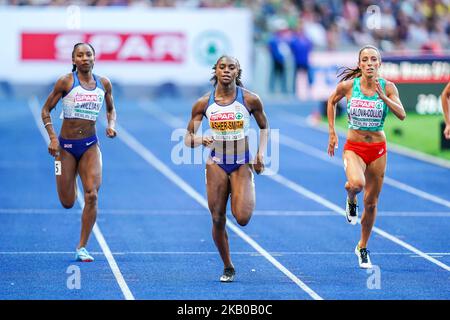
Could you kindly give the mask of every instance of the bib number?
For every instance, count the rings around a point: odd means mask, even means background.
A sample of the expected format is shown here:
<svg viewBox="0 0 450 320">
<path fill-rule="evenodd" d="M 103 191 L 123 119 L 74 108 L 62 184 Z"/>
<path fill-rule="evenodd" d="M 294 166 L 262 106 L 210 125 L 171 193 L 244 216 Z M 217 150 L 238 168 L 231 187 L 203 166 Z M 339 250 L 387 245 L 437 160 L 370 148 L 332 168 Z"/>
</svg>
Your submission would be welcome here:
<svg viewBox="0 0 450 320">
<path fill-rule="evenodd" d="M 62 174 L 61 167 L 62 169 L 61 161 L 55 161 L 55 175 L 60 175 Z"/>
</svg>

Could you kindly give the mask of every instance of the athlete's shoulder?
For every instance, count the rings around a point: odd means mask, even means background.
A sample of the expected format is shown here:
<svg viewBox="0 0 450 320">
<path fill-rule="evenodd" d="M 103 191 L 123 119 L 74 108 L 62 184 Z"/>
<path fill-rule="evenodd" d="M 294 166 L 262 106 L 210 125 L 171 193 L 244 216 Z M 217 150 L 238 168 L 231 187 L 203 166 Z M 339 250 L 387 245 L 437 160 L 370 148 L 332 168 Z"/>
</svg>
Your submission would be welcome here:
<svg viewBox="0 0 450 320">
<path fill-rule="evenodd" d="M 348 80 L 340 81 L 336 87 L 335 93 L 341 96 L 344 96 L 348 94 L 353 88 L 354 80 L 356 79 L 350 79 Z"/>
<path fill-rule="evenodd" d="M 208 103 L 210 96 L 212 93 L 212 91 L 210 91 L 206 93 L 201 96 L 201 97 L 197 99 L 196 104 L 199 103 L 204 104 Z"/>
<path fill-rule="evenodd" d="M 385 82 L 385 91 L 388 92 L 398 92 L 398 90 L 394 82 L 384 79 L 381 79 Z"/>
<path fill-rule="evenodd" d="M 73 82 L 74 78 L 73 77 L 73 73 L 69 73 L 65 74 L 59 77 L 60 78 L 56 81 L 59 82 L 65 82 L 69 83 Z"/>
<path fill-rule="evenodd" d="M 339 83 L 338 86 L 339 87 L 342 89 L 348 90 L 352 88 L 356 79 L 357 78 L 353 78 L 353 79 L 346 80 Z"/>
<path fill-rule="evenodd" d="M 241 88 L 243 92 L 244 101 L 247 103 L 253 104 L 254 103 L 261 103 L 261 99 L 258 94 L 255 93 L 245 88 L 241 87 Z"/>
<path fill-rule="evenodd" d="M 74 81 L 73 75 L 72 73 L 68 73 L 63 75 L 58 78 L 55 84 L 55 90 L 67 91 L 71 88 Z"/>
<path fill-rule="evenodd" d="M 105 90 L 110 91 L 111 87 L 112 89 L 112 84 L 109 78 L 108 78 L 104 76 L 96 75 L 96 76 L 105 89 Z"/>
<path fill-rule="evenodd" d="M 450 97 L 450 82 L 448 82 L 448 84 L 444 87 L 442 95 L 443 93 L 443 96 Z"/>
<path fill-rule="evenodd" d="M 98 75 L 96 74 L 95 76 L 103 83 L 101 84 L 111 83 L 110 79 L 104 76 Z"/>
<path fill-rule="evenodd" d="M 196 110 L 203 113 L 203 112 L 207 106 L 211 92 L 208 92 L 206 93 L 196 100 L 193 106 L 193 112 L 197 111 Z"/>
</svg>

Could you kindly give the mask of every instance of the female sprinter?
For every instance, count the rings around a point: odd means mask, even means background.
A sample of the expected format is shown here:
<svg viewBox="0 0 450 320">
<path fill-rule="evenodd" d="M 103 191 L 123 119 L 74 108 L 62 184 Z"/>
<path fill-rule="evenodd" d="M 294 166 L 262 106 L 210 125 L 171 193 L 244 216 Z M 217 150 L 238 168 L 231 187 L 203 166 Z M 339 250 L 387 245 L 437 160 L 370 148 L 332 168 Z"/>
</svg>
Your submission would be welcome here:
<svg viewBox="0 0 450 320">
<path fill-rule="evenodd" d="M 95 62 L 95 52 L 93 47 L 86 43 L 79 43 L 74 46 L 72 54 L 73 71 L 58 79 L 42 109 L 42 119 L 50 139 L 48 150 L 55 159 L 55 164 L 57 171 L 56 180 L 59 199 L 64 208 L 72 208 L 77 197 L 77 185 L 76 181 L 77 173 L 80 177 L 83 185 L 85 205 L 83 209 L 80 240 L 76 248 L 76 261 L 89 262 L 94 260 L 85 247 L 96 220 L 98 191 L 100 187 L 102 178 L 102 160 L 95 126 L 97 118 L 104 101 L 106 102 L 106 111 L 108 123 L 106 131 L 107 137 L 114 138 L 116 134 L 115 128 L 116 114 L 113 99 L 111 82 L 106 78 L 93 74 L 92 70 Z M 62 125 L 61 131 L 58 137 L 53 127 L 50 112 L 62 97 L 64 119 Z"/>
<path fill-rule="evenodd" d="M 344 164 L 347 180 L 345 187 L 347 192 L 346 209 L 346 218 L 349 223 L 356 224 L 358 217 L 357 194 L 364 190 L 364 209 L 361 220 L 362 229 L 360 239 L 355 249 L 360 268 L 371 268 L 372 264 L 367 249 L 367 244 L 376 218 L 378 198 L 382 187 L 387 157 L 386 139 L 383 129 L 385 118 L 389 110 L 400 120 L 405 119 L 406 113 L 400 100 L 397 88 L 394 84 L 378 76 L 378 72 L 381 65 L 381 56 L 379 51 L 376 47 L 368 45 L 362 48 L 359 52 L 358 66 L 354 69 L 346 68 L 340 75 L 341 79 L 335 90 L 328 99 L 327 112 L 329 127 L 329 136 L 328 155 L 333 156 L 338 145 L 338 139 L 335 128 L 336 105 L 344 96 L 347 100 L 348 128 L 347 141 L 344 147 Z"/>
<path fill-rule="evenodd" d="M 260 98 L 255 94 L 243 88 L 241 81 L 241 69 L 237 59 L 227 56 L 221 56 L 213 67 L 213 76 L 214 90 L 200 98 L 193 106 L 191 119 L 188 125 L 185 140 L 186 145 L 193 148 L 202 145 L 212 149 L 211 153 L 206 165 L 206 178 L 208 205 L 212 216 L 212 236 L 224 264 L 224 271 L 219 281 L 226 282 L 234 281 L 235 269 L 230 256 L 227 231 L 225 227 L 226 223 L 226 210 L 228 199 L 231 193 L 231 212 L 240 226 L 245 226 L 249 221 L 255 206 L 255 194 L 252 167 L 258 175 L 264 170 L 264 154 L 267 146 L 268 130 L 268 122 Z M 260 129 L 259 140 L 259 147 L 253 165 L 250 158 L 248 140 L 248 134 L 250 123 L 250 115 L 253 115 Z M 196 133 L 203 117 L 206 117 L 213 134 L 213 137 L 197 136 Z"/>
</svg>

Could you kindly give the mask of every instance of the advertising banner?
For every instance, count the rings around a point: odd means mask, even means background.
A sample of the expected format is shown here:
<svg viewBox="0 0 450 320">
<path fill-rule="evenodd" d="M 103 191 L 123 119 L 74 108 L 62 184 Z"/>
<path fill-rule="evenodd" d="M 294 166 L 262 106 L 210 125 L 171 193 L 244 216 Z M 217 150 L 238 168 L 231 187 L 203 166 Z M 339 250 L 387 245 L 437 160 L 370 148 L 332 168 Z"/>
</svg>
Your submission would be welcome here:
<svg viewBox="0 0 450 320">
<path fill-rule="evenodd" d="M 450 80 L 450 56 L 427 56 L 425 57 L 384 57 L 383 62 L 382 75 L 387 79 L 395 83 L 406 111 L 412 111 L 421 114 L 433 114 L 442 113 L 440 96 L 445 86 Z"/>
<path fill-rule="evenodd" d="M 412 56 L 395 57 L 383 56 L 380 75 L 388 80 L 394 82 L 399 91 L 401 99 L 406 110 L 416 112 L 420 114 L 433 114 L 442 112 L 440 102 L 440 95 L 444 87 L 450 80 L 450 56 L 426 56 L 410 57 Z M 337 75 L 342 67 L 356 67 L 358 52 L 311 52 L 311 61 L 312 83 L 309 88 L 305 77 L 299 77 L 298 86 L 298 97 L 305 100 L 312 99 L 322 101 L 326 101 L 338 83 Z"/>
<path fill-rule="evenodd" d="M 153 85 L 169 82 L 177 84 L 200 85 L 206 84 L 211 76 L 212 66 L 221 55 L 226 54 L 237 57 L 243 69 L 243 81 L 251 82 L 252 16 L 248 9 L 202 9 L 192 10 L 161 8 L 135 9 L 131 8 L 103 8 L 71 6 L 67 8 L 43 7 L 4 7 L 0 12 L 0 24 L 3 30 L 0 34 L 0 40 L 3 45 L 0 79 L 18 83 L 34 83 L 55 81 L 57 77 L 71 70 L 72 66 L 71 56 L 74 44 L 81 42 L 89 42 L 96 50 L 96 63 L 94 71 L 120 83 Z"/>
</svg>

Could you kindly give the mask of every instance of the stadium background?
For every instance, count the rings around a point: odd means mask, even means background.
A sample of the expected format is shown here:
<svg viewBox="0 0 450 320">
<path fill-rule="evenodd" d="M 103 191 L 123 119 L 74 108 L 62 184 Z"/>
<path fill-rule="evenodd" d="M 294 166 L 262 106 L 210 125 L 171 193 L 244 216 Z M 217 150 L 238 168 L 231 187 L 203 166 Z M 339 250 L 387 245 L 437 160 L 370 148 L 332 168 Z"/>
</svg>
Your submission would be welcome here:
<svg viewBox="0 0 450 320">
<path fill-rule="evenodd" d="M 1 1 L 0 18 L 5 28 L 0 37 L 5 46 L 0 77 L 2 95 L 25 95 L 48 92 L 56 78 L 70 68 L 70 54 L 74 43 L 82 41 L 92 42 L 97 51 L 96 73 L 108 75 L 116 87 L 116 94 L 146 95 L 150 98 L 163 95 L 178 95 L 190 101 L 209 89 L 210 68 L 217 58 L 224 53 L 236 56 L 241 61 L 245 85 L 267 99 L 289 100 L 299 109 L 307 105 L 314 110 L 323 109 L 323 105 L 337 81 L 336 76 L 339 67 L 355 65 L 356 53 L 364 44 L 374 44 L 382 50 L 384 62 L 383 75 L 397 84 L 406 109 L 413 117 L 404 126 L 417 126 L 424 118 L 415 118 L 414 113 L 430 115 L 441 114 L 439 94 L 449 79 L 449 0 L 415 1 L 381 1 L 377 6 L 368 1 L 346 1 L 328 0 L 306 1 L 174 1 L 65 1 L 27 0 L 23 1 Z M 438 116 L 431 116 L 423 123 L 430 123 L 425 131 L 433 130 L 429 147 L 420 149 L 430 154 L 450 159 L 450 153 L 441 151 L 440 121 Z M 302 74 L 294 81 L 294 55 L 309 55 L 311 86 Z M 393 142 L 412 147 L 418 139 L 394 123 L 394 128 L 387 127 L 387 133 L 393 132 Z M 311 42 L 311 48 L 303 44 L 294 52 L 289 45 L 298 36 L 300 27 L 304 38 Z M 274 60 L 283 59 L 284 73 L 277 78 L 273 68 Z M 282 77 L 286 87 L 281 86 Z"/>
<path fill-rule="evenodd" d="M 450 78 L 450 0 L 406 1 L 344 1 L 331 0 L 301 1 L 119 1 L 49 1 L 45 0 L 13 1 L 0 0 L 0 39 L 2 46 L 0 73 L 0 130 L 4 142 L 15 155 L 2 151 L 0 158 L 0 217 L 2 226 L 0 256 L 3 268 L 0 281 L 2 299 L 86 299 L 123 298 L 109 286 L 111 276 L 93 236 L 91 240 L 101 281 L 95 272 L 84 272 L 83 293 L 66 292 L 64 267 L 72 263 L 72 247 L 78 232 L 78 217 L 62 216 L 54 185 L 51 159 L 30 115 L 41 107 L 57 78 L 71 70 L 71 52 L 75 42 L 90 42 L 97 52 L 94 72 L 112 79 L 119 123 L 128 123 L 128 129 L 159 150 L 166 163 L 181 175 L 185 173 L 198 190 L 202 190 L 202 169 L 174 166 L 169 157 L 173 143 L 167 130 L 185 127 L 194 100 L 210 89 L 211 67 L 221 54 L 237 56 L 242 66 L 244 85 L 261 96 L 276 128 L 298 136 L 321 150 L 326 150 L 326 138 L 304 129 L 311 125 L 324 128 L 324 102 L 337 83 L 336 74 L 340 66 L 355 66 L 359 48 L 367 44 L 379 46 L 383 57 L 383 75 L 396 83 L 408 115 L 404 123 L 389 117 L 385 124 L 389 142 L 415 149 L 415 158 L 422 152 L 450 160 L 450 151 L 441 149 L 441 108 L 439 95 Z M 210 224 L 203 206 L 189 204 L 190 198 L 176 193 L 181 199 L 168 203 L 162 199 L 173 196 L 174 185 L 149 173 L 129 152 L 119 151 L 118 145 L 100 136 L 105 158 L 105 180 L 100 197 L 100 223 L 111 233 L 104 236 L 120 251 L 133 251 L 133 245 L 168 242 L 166 233 L 150 240 L 143 235 L 167 228 L 155 219 L 150 222 L 152 228 L 142 231 L 140 223 L 147 221 L 140 210 L 154 210 L 149 214 L 171 214 L 178 209 L 195 213 L 182 223 L 190 227 L 198 211 L 206 217 L 201 228 L 207 230 L 205 238 L 213 257 L 215 252 L 208 235 Z M 406 239 L 448 259 L 448 178 L 449 161 L 438 162 L 446 169 L 418 165 L 412 159 L 392 154 L 392 171 L 411 166 L 416 174 L 402 171 L 400 178 L 435 196 L 404 187 L 409 193 L 401 207 L 397 200 L 405 194 L 383 193 L 382 204 L 388 218 L 397 210 L 414 215 L 395 224 L 382 226 L 398 234 L 416 232 Z M 431 268 L 424 272 L 414 267 L 417 259 L 412 259 L 408 270 L 398 274 L 423 277 L 406 282 L 401 276 L 383 284 L 391 288 L 377 295 L 372 291 L 350 286 L 345 293 L 339 291 L 339 284 L 324 287 L 324 298 L 339 299 L 371 299 L 431 298 L 448 299 L 448 277 Z M 187 286 L 176 295 L 169 285 L 148 296 L 138 290 L 152 281 L 136 281 L 139 267 L 145 274 L 151 263 L 145 263 L 118 260 L 120 267 L 133 269 L 125 277 L 134 287 L 137 298 L 225 299 L 229 297 L 215 287 L 191 293 L 188 284 L 173 280 L 177 286 Z M 328 162 L 319 167 L 318 161 L 302 160 L 296 154 L 292 161 L 281 164 L 285 170 L 293 169 L 291 177 L 311 179 L 310 187 L 320 189 L 321 196 L 333 200 L 341 196 L 334 183 L 322 183 L 335 174 Z M 257 187 L 264 196 L 258 199 L 259 210 L 303 209 L 305 199 L 284 191 L 274 191 L 260 180 Z M 256 280 L 249 289 L 248 283 L 238 283 L 238 290 L 227 288 L 234 298 L 298 299 L 297 295 L 278 287 L 272 292 L 264 292 Z M 307 55 L 306 47 L 311 46 L 309 54 L 310 79 L 302 72 L 294 82 L 295 54 L 289 45 L 299 38 L 303 46 L 299 56 Z M 293 225 L 287 219 L 279 234 L 290 244 L 304 243 L 295 236 L 317 238 L 309 224 L 298 224 L 303 233 L 290 229 Z M 281 56 L 284 61 L 285 91 L 280 79 L 274 79 L 273 62 Z M 389 255 L 407 255 L 390 244 L 378 249 L 388 251 L 386 264 L 402 265 Z M 263 215 L 255 214 L 249 229 L 264 239 L 269 233 L 257 230 Z M 161 278 L 172 284 L 164 270 L 170 268 L 158 259 L 160 270 L 155 272 L 154 284 Z M 35 266 L 47 260 L 50 273 L 41 273 L 41 279 L 32 277 Z M 340 228 L 333 224 L 328 231 L 338 244 L 343 240 Z M 154 195 L 135 190 L 139 185 L 160 188 Z M 323 210 L 322 206 L 307 203 L 304 214 L 309 215 L 308 210 Z M 338 273 L 330 260 L 326 264 L 335 280 Z M 120 222 L 111 222 L 126 211 L 132 214 Z M 422 224 L 420 219 L 429 212 L 436 215 Z M 59 104 L 52 116 L 55 124 L 61 109 Z M 21 254 L 32 254 L 35 250 L 42 256 L 22 258 Z M 20 285 L 30 284 L 38 291 L 27 291 Z M 290 142 L 291 147 L 305 150 L 305 145 Z M 206 265 L 218 267 L 218 261 L 211 258 Z M 64 255 L 64 263 L 59 266 L 55 256 Z M 43 241 L 49 244 L 49 252 L 38 245 Z M 308 284 L 321 285 L 320 280 L 307 280 Z M 388 190 L 402 186 L 391 181 Z M 306 147 L 307 152 L 317 155 L 319 151 Z M 122 226 L 129 234 L 117 235 Z M 433 245 L 421 244 L 422 236 Z M 345 128 L 345 116 L 337 122 Z M 364 273 L 359 278 L 365 285 L 366 277 Z M 58 228 L 57 219 L 66 219 Z M 308 171 L 303 175 L 299 163 Z M 273 235 L 275 245 L 281 240 Z M 196 267 L 204 265 L 196 260 Z M 312 262 L 310 270 L 317 270 Z M 207 275 L 205 270 L 196 275 Z M 314 211 L 319 216 L 326 213 Z"/>
</svg>

